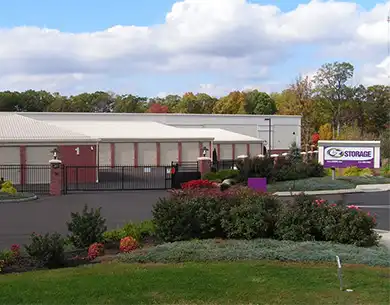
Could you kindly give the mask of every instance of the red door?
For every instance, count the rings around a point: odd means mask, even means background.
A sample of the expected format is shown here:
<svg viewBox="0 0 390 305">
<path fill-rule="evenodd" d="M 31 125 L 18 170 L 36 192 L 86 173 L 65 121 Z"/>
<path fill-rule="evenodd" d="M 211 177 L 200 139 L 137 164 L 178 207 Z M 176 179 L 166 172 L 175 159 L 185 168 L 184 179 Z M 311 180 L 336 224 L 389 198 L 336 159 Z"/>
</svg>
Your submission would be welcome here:
<svg viewBox="0 0 390 305">
<path fill-rule="evenodd" d="M 59 155 L 60 159 L 65 166 L 67 172 L 66 175 L 68 183 L 96 183 L 96 145 L 65 145 L 59 147 Z"/>
</svg>

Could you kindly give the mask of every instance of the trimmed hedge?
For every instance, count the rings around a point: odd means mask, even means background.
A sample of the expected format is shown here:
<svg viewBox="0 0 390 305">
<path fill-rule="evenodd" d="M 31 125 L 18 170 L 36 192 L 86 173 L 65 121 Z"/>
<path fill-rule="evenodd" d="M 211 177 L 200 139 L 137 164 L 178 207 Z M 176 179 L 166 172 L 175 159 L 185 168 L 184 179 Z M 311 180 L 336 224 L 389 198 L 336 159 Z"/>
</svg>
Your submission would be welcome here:
<svg viewBox="0 0 390 305">
<path fill-rule="evenodd" d="M 365 264 L 373 266 L 390 266 L 390 255 L 387 248 L 383 246 L 378 247 L 364 248 L 348 245 L 344 245 L 327 242 L 302 242 L 282 241 L 267 239 L 257 239 L 253 240 L 197 240 L 168 243 L 149 248 L 137 250 L 131 253 L 120 255 L 119 260 L 126 263 L 170 263 L 193 262 L 233 261 L 244 260 L 274 260 L 285 261 L 306 262 L 310 261 L 317 262 L 330 262 L 335 263 L 335 256 L 338 255 L 341 259 L 343 263 L 354 264 Z"/>
<path fill-rule="evenodd" d="M 203 189 L 179 191 L 173 192 L 171 196 L 167 198 L 161 198 L 158 203 L 154 206 L 153 213 L 153 219 L 158 237 L 165 241 L 171 241 L 186 240 L 196 238 L 206 239 L 219 237 L 242 238 L 268 237 L 272 236 L 276 221 L 276 215 L 279 208 L 279 200 L 274 196 L 263 194 L 244 188 L 230 189 L 223 192 L 217 189 Z"/>
<path fill-rule="evenodd" d="M 269 157 L 261 158 L 256 157 L 252 158 L 248 158 L 237 162 L 237 166 L 240 171 L 240 175 L 245 181 L 249 177 L 265 177 L 269 183 L 280 181 L 298 180 L 313 177 L 321 177 L 325 176 L 325 171 L 322 165 L 314 161 L 304 162 L 299 159 L 297 160 L 293 158 L 279 158 L 275 164 L 273 159 Z"/>
<path fill-rule="evenodd" d="M 233 188 L 222 192 L 217 189 L 193 189 L 173 192 L 170 197 L 160 199 L 153 209 L 153 219 L 157 236 L 164 241 L 175 241 L 195 239 L 226 238 L 242 239 L 271 238 L 298 241 L 329 241 L 360 246 L 370 246 L 378 244 L 379 236 L 374 230 L 376 225 L 374 217 L 352 206 L 348 207 L 342 204 L 336 205 L 305 195 L 296 196 L 290 204 L 281 205 L 279 198 L 245 188 Z"/>
</svg>

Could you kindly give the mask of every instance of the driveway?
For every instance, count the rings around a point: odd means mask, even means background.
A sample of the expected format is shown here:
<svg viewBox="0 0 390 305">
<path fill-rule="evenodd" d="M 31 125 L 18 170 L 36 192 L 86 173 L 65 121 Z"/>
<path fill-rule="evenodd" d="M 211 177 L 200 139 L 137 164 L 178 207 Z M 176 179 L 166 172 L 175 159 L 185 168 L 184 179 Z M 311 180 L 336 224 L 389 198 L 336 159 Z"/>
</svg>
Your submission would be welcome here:
<svg viewBox="0 0 390 305">
<path fill-rule="evenodd" d="M 106 222 L 108 229 L 113 229 L 123 225 L 130 221 L 139 221 L 151 219 L 152 215 L 152 208 L 159 198 L 167 195 L 167 191 L 133 191 L 129 192 L 105 192 L 73 194 L 57 197 L 42 197 L 35 201 L 20 203 L 12 203 L 0 204 L 0 250 L 15 243 L 22 244 L 28 242 L 31 232 L 44 233 L 56 231 L 63 234 L 67 234 L 66 222 L 70 220 L 70 213 L 73 212 L 81 211 L 86 203 L 91 208 L 97 208 L 102 207 L 102 215 L 106 218 Z"/>
<path fill-rule="evenodd" d="M 377 214 L 377 229 L 388 231 L 390 231 L 390 192 L 369 192 L 365 193 L 357 193 L 347 194 L 343 195 L 345 200 L 348 204 L 355 205 L 359 207 L 363 210 L 371 213 L 372 214 Z M 333 196 L 321 196 L 325 199 L 332 200 L 339 200 L 341 197 Z"/>
</svg>

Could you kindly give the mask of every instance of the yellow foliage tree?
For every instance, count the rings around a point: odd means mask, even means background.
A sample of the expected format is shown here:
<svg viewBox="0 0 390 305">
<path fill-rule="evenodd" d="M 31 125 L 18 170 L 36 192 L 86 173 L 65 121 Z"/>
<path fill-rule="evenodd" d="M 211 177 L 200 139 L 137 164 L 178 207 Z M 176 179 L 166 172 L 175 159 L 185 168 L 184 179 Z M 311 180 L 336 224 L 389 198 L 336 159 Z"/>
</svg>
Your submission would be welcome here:
<svg viewBox="0 0 390 305">
<path fill-rule="evenodd" d="M 228 95 L 218 100 L 215 104 L 215 105 L 213 109 L 213 113 L 220 114 L 246 114 L 245 107 L 246 105 L 245 92 L 235 91 L 233 92 L 232 92 Z"/>
<path fill-rule="evenodd" d="M 319 132 L 320 140 L 332 140 L 333 136 L 332 127 L 330 123 L 326 123 L 328 124 L 321 125 L 319 129 Z"/>
</svg>

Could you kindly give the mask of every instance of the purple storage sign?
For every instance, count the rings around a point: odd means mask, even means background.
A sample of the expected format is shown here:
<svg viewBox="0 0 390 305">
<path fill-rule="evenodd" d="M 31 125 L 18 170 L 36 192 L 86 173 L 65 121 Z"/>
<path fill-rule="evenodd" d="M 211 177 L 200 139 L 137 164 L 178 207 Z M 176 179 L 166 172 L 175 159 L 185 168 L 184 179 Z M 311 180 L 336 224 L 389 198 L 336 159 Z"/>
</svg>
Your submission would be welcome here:
<svg viewBox="0 0 390 305">
<path fill-rule="evenodd" d="M 374 147 L 339 147 L 331 146 L 329 147 L 324 147 L 324 168 L 345 168 L 353 166 L 360 168 L 374 168 Z"/>
<path fill-rule="evenodd" d="M 248 187 L 252 189 L 257 191 L 266 192 L 267 190 L 267 182 L 266 178 L 248 178 Z"/>
</svg>

